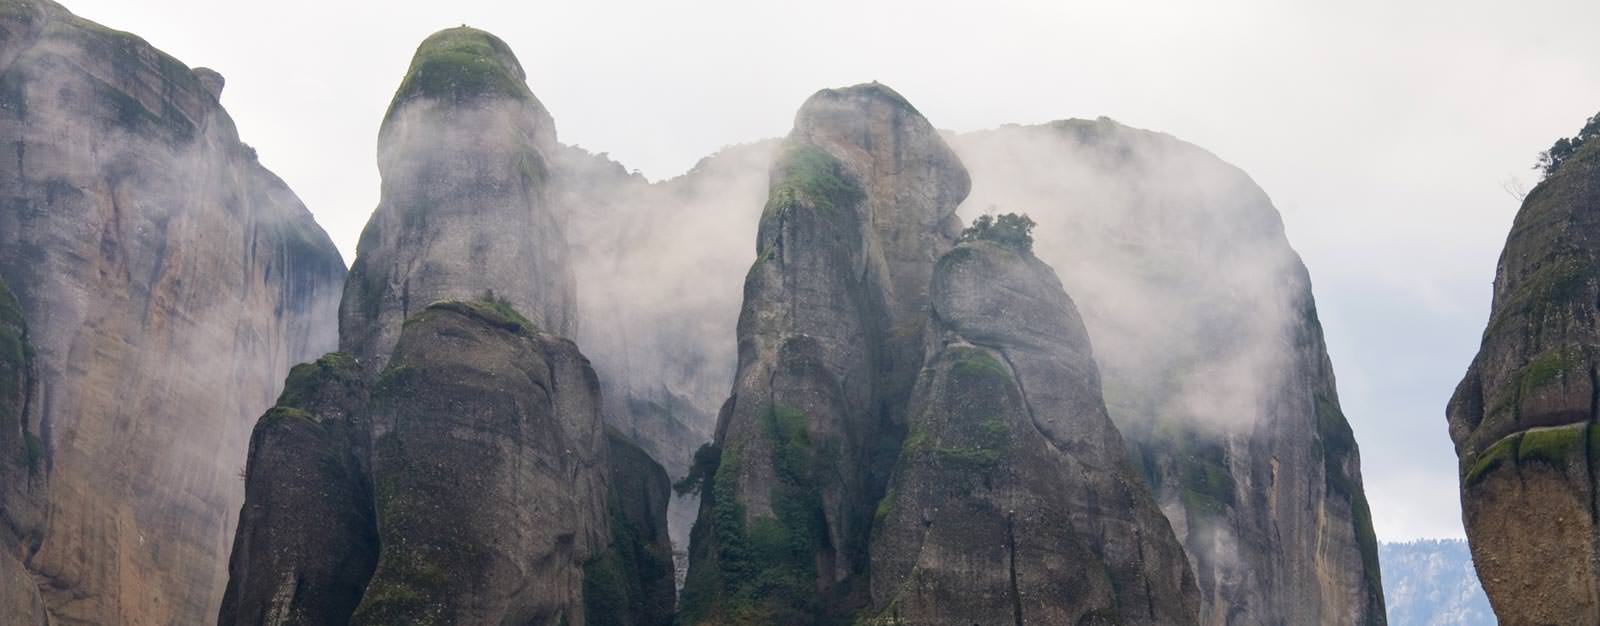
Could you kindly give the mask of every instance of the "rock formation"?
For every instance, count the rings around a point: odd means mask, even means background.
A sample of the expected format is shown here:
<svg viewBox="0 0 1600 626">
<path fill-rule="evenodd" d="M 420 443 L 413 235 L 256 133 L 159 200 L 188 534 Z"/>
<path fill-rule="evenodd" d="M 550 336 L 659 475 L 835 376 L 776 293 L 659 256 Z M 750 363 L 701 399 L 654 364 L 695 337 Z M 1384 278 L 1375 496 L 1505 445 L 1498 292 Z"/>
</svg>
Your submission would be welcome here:
<svg viewBox="0 0 1600 626">
<path fill-rule="evenodd" d="M 245 501 L 229 564 L 230 582 L 223 600 L 218 626 L 316 626 L 348 623 L 377 562 L 377 529 L 371 504 L 368 397 L 363 375 L 352 356 L 332 352 L 314 362 L 293 367 L 276 406 L 260 418 L 252 435 L 245 481 Z"/>
<path fill-rule="evenodd" d="M 246 499 L 220 624 L 322 625 L 410 623 L 476 625 L 506 624 L 651 626 L 669 623 L 674 606 L 670 549 L 665 528 L 669 481 L 661 467 L 619 436 L 607 433 L 600 417 L 598 380 L 573 342 L 545 333 L 503 302 L 449 301 L 431 305 L 407 320 L 387 367 L 368 393 L 353 357 L 335 353 L 293 371 L 279 404 L 262 417 L 253 442 Z"/>
<path fill-rule="evenodd" d="M 1600 623 L 1600 510 L 1597 506 L 1600 429 L 1596 427 L 1600 325 L 1596 302 L 1600 297 L 1600 211 L 1600 141 L 1590 140 L 1569 157 L 1528 194 L 1513 223 L 1496 271 L 1491 313 L 1479 351 L 1448 405 L 1449 428 L 1459 458 L 1464 522 L 1479 576 L 1500 623 L 1509 626 Z"/>
<path fill-rule="evenodd" d="M 433 34 L 420 45 L 383 121 L 378 142 L 379 171 L 382 178 L 381 202 L 363 232 L 340 307 L 340 343 L 342 350 L 356 356 L 373 376 L 380 372 L 406 318 L 438 300 L 480 298 L 489 292 L 527 314 L 542 329 L 564 337 L 573 335 L 573 285 L 565 240 L 549 203 L 547 188 L 556 141 L 553 119 L 525 85 L 523 68 L 505 43 L 489 33 L 461 26 Z"/>
<path fill-rule="evenodd" d="M 974 188 L 962 211 L 1027 212 L 1038 220 L 1038 255 L 1055 269 L 1082 313 L 1102 373 L 1106 405 L 1191 558 L 1202 593 L 1202 624 L 1237 626 L 1292 624 L 1382 625 L 1385 618 L 1374 536 L 1361 482 L 1356 444 L 1339 405 L 1306 270 L 1287 243 L 1279 216 L 1266 196 L 1244 173 L 1200 149 L 1162 134 L 1131 129 L 1104 119 L 1009 127 L 954 137 L 952 143 L 973 172 Z"/>
<path fill-rule="evenodd" d="M 772 169 L 770 190 L 757 237 L 758 256 L 747 275 L 738 330 L 739 363 L 733 393 L 719 421 L 715 447 L 698 456 L 694 477 L 703 480 L 701 515 L 692 541 L 690 570 L 683 596 L 683 617 L 691 623 L 734 619 L 793 624 L 819 623 L 845 615 L 863 601 L 868 539 L 873 508 L 883 489 L 904 418 L 904 404 L 921 363 L 922 336 L 933 259 L 950 246 L 958 229 L 953 213 L 969 184 L 963 167 L 925 119 L 895 92 L 877 83 L 816 93 L 803 105 Z"/>
<path fill-rule="evenodd" d="M 933 280 L 928 363 L 913 394 L 907 435 L 889 491 L 879 506 L 872 545 L 872 596 L 877 623 L 899 625 L 1023 624 L 1196 624 L 1199 594 L 1181 546 L 1129 458 L 1100 398 L 1099 375 L 1082 321 L 1051 269 L 1020 245 L 978 239 L 962 244 L 940 258 Z"/>
<path fill-rule="evenodd" d="M 0 446 L 20 432 L 31 473 L 0 488 L 8 527 L 0 570 L 0 607 L 19 607 L 10 598 L 42 596 L 54 625 L 136 625 L 203 624 L 215 615 L 226 579 L 227 550 L 242 496 L 239 475 L 252 423 L 272 401 L 290 366 L 334 348 L 337 297 L 345 269 L 333 245 L 286 186 L 258 163 L 216 98 L 220 85 L 134 36 L 91 23 L 46 0 L 5 0 L 0 5 L 0 127 L 8 157 L 0 167 L 0 279 L 15 293 L 34 358 L 22 419 L 0 433 Z M 24 564 L 28 577 L 18 577 L 13 559 Z M 22 579 L 38 590 L 13 586 Z"/>
</svg>

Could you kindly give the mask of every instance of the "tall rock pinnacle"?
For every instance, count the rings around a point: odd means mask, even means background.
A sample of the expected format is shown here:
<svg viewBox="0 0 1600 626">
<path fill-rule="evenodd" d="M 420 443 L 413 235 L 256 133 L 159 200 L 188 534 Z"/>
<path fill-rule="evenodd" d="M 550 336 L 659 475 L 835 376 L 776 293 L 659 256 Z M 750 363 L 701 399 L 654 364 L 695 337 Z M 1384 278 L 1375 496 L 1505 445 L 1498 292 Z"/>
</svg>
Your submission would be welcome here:
<svg viewBox="0 0 1600 626">
<path fill-rule="evenodd" d="M 1501 624 L 1511 626 L 1600 623 L 1600 428 L 1597 424 L 1600 393 L 1600 235 L 1600 140 L 1589 140 L 1528 194 L 1511 227 L 1496 273 L 1490 319 L 1478 353 L 1448 405 L 1449 429 L 1459 458 L 1464 523 L 1480 579 Z"/>
<path fill-rule="evenodd" d="M 361 359 L 371 375 L 381 370 L 406 318 L 438 300 L 482 298 L 489 293 L 524 312 L 542 329 L 564 337 L 573 333 L 573 285 L 565 239 L 546 198 L 549 159 L 556 147 L 553 119 L 527 87 L 522 67 L 504 42 L 487 32 L 461 27 L 439 31 L 422 42 L 390 106 L 379 134 L 378 157 L 382 186 L 380 203 L 362 234 L 340 309 L 341 348 Z"/>
</svg>

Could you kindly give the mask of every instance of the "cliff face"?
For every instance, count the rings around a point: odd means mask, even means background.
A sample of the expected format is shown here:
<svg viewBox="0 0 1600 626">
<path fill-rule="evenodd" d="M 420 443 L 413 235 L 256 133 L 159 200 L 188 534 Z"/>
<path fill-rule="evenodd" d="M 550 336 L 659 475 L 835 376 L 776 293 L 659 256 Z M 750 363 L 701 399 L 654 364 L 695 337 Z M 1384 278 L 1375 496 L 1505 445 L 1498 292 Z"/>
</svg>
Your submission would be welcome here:
<svg viewBox="0 0 1600 626">
<path fill-rule="evenodd" d="M 1600 258 L 1596 246 L 1600 231 L 1600 142 L 1590 141 L 1529 193 L 1514 221 L 1496 272 L 1490 319 L 1480 349 L 1448 406 L 1450 432 L 1459 457 L 1464 521 L 1479 576 L 1500 623 L 1510 626 L 1600 622 L 1600 531 L 1596 471 L 1600 458 L 1596 436 L 1597 346 L 1600 340 L 1596 303 L 1600 295 Z"/>
<path fill-rule="evenodd" d="M 15 292 L 33 351 L 33 374 L 23 428 L 35 473 L 25 482 L 6 481 L 7 516 L 21 515 L 28 540 L 6 543 L 6 555 L 20 558 L 42 594 L 55 624 L 125 624 L 130 626 L 203 623 L 214 616 L 226 577 L 226 553 L 242 495 L 239 473 L 253 419 L 271 403 L 289 366 L 335 346 L 335 308 L 344 267 L 334 247 L 294 195 L 256 160 L 219 104 L 220 75 L 188 67 L 132 35 L 105 29 L 44 0 L 7 0 L 0 10 L 0 131 L 8 157 L 0 167 L 0 278 Z M 12 506 L 15 486 L 44 498 L 47 520 Z"/>
<path fill-rule="evenodd" d="M 380 203 L 362 234 L 340 307 L 340 346 L 377 374 L 398 338 L 402 322 L 435 300 L 483 298 L 489 292 L 529 315 L 540 328 L 564 337 L 573 335 L 573 285 L 565 240 L 547 197 L 550 160 L 556 148 L 554 121 L 526 86 L 521 66 L 504 42 L 490 34 L 463 26 L 431 35 L 419 47 L 380 129 L 378 152 L 382 186 Z"/>
<path fill-rule="evenodd" d="M 374 388 L 370 412 L 373 432 L 372 471 L 381 558 L 351 624 L 429 623 L 452 624 L 585 624 L 581 610 L 582 565 L 607 543 L 605 439 L 599 412 L 599 385 L 586 360 L 570 341 L 535 332 L 531 323 L 506 306 L 487 303 L 441 303 L 408 320 L 387 367 Z"/>
<path fill-rule="evenodd" d="M 696 478 L 702 479 L 702 511 L 692 541 L 690 570 L 683 597 L 683 615 L 688 622 L 730 620 L 799 624 L 825 622 L 845 616 L 863 601 L 869 528 L 904 420 L 904 403 L 921 363 L 922 333 L 934 258 L 951 245 L 956 229 L 953 211 L 967 189 L 966 171 L 926 120 L 897 94 L 879 84 L 820 92 L 804 103 L 773 167 L 769 195 L 759 228 L 757 260 L 747 274 L 738 329 L 738 366 L 732 396 L 719 419 L 716 446 L 697 456 Z"/>
<path fill-rule="evenodd" d="M 1057 270 L 1083 315 L 1101 369 L 1107 408 L 1191 558 L 1202 593 L 1203 625 L 1380 624 L 1385 620 L 1374 537 L 1361 484 L 1357 448 L 1338 401 L 1305 269 L 1286 241 L 1280 219 L 1264 193 L 1243 173 L 1190 144 L 1102 119 L 1005 128 L 955 137 L 952 143 L 973 170 L 974 192 L 963 207 L 973 213 L 989 209 L 1031 213 L 1039 222 L 1037 250 Z"/>
<path fill-rule="evenodd" d="M 377 561 L 377 532 L 369 476 L 370 425 L 367 414 L 368 393 L 359 367 L 351 356 L 333 352 L 314 362 L 293 367 L 277 404 L 258 421 L 252 436 L 245 481 L 245 502 L 229 563 L 230 580 L 220 610 L 219 626 L 318 626 L 348 623 Z"/>
<path fill-rule="evenodd" d="M 872 543 L 872 598 L 878 624 L 953 625 L 1001 623 L 1195 625 L 1199 593 L 1179 542 L 1130 461 L 1101 401 L 1099 376 L 1081 319 L 1050 268 L 1022 248 L 988 241 L 975 241 L 960 245 L 940 259 L 932 282 L 932 326 L 928 362 L 912 396 L 909 429 L 889 491 L 878 508 Z"/>
<path fill-rule="evenodd" d="M 34 353 L 19 304 L 4 282 L 0 280 L 0 547 L 0 622 L 25 626 L 44 626 L 48 624 L 44 601 L 24 563 L 41 539 L 45 520 L 42 443 L 38 435 L 29 427 L 35 380 Z"/>
</svg>

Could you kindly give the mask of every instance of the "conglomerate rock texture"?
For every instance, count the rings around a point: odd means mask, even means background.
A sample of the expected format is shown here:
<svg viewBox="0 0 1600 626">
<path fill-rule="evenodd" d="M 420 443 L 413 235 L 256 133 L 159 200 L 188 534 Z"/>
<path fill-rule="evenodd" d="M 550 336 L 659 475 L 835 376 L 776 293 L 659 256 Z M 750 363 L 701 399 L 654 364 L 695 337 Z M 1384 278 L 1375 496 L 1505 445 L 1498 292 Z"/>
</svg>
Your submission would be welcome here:
<svg viewBox="0 0 1600 626">
<path fill-rule="evenodd" d="M 1191 144 L 1101 118 L 997 129 L 952 137 L 952 144 L 972 171 L 974 188 L 962 211 L 1028 212 L 1037 220 L 1037 254 L 1056 269 L 1083 316 L 1101 369 L 1106 406 L 1190 556 L 1202 593 L 1202 624 L 1217 626 L 1338 625 L 1383 624 L 1385 617 L 1373 531 L 1361 482 L 1357 447 L 1339 405 L 1306 270 L 1285 239 L 1280 218 L 1264 193 L 1244 173 Z"/>
<path fill-rule="evenodd" d="M 21 429 L 32 473 L 3 487 L 5 515 L 25 539 L 8 538 L 0 565 L 5 609 L 17 607 L 9 598 L 34 596 L 35 589 L 19 588 L 13 560 L 21 561 L 56 626 L 95 625 L 155 626 L 204 624 L 215 616 L 226 579 L 227 552 L 243 494 L 239 477 L 252 423 L 272 402 L 289 367 L 335 347 L 336 307 L 345 267 L 333 245 L 289 189 L 258 163 L 216 98 L 221 85 L 132 35 L 91 23 L 46 0 L 0 1 L 0 139 L 8 156 L 0 166 L 0 279 L 14 291 L 32 350 L 32 372 Z M 43 501 L 42 509 L 16 505 L 17 489 Z"/>
<path fill-rule="evenodd" d="M 1101 401 L 1099 375 L 1082 321 L 1051 269 L 1019 246 L 980 240 L 962 244 L 940 258 L 933 280 L 929 358 L 912 398 L 908 432 L 891 485 L 878 510 L 872 541 L 872 594 L 877 623 L 898 625 L 1041 624 L 1196 625 L 1200 596 L 1181 546 L 1134 466 Z"/>
<path fill-rule="evenodd" d="M 1600 477 L 1600 426 L 1596 426 L 1600 394 L 1600 311 L 1600 141 L 1590 140 L 1529 193 L 1513 223 L 1497 268 L 1490 318 L 1479 350 L 1448 406 L 1450 432 L 1459 457 L 1464 522 L 1480 581 L 1501 624 L 1507 626 L 1600 623 Z"/>
<path fill-rule="evenodd" d="M 772 169 L 769 196 L 759 226 L 756 261 L 747 274 L 738 331 L 739 363 L 732 394 L 719 420 L 715 446 L 698 455 L 695 478 L 701 479 L 702 511 L 692 539 L 690 568 L 683 596 L 683 619 L 690 623 L 828 623 L 843 619 L 865 600 L 868 537 L 875 503 L 882 492 L 903 425 L 905 401 L 921 365 L 928 287 L 935 258 L 950 246 L 959 228 L 953 213 L 969 186 L 965 170 L 929 123 L 897 93 L 877 83 L 816 93 L 802 107 Z"/>
<path fill-rule="evenodd" d="M 572 271 L 567 258 L 567 246 L 548 197 L 550 162 L 557 147 L 553 119 L 525 84 L 523 68 L 505 43 L 489 33 L 462 26 L 437 32 L 421 43 L 380 129 L 377 158 L 382 181 L 381 202 L 363 231 L 340 307 L 340 345 L 375 375 L 381 370 L 406 318 L 436 301 L 491 296 L 505 300 L 540 327 L 562 337 L 574 332 Z"/>
</svg>

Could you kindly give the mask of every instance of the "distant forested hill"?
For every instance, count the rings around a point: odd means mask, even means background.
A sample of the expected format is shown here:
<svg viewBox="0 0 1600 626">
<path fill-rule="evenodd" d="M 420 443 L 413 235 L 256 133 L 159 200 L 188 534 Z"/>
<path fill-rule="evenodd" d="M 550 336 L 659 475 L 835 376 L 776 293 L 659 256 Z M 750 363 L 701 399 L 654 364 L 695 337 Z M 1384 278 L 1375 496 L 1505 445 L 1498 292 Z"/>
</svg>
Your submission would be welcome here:
<svg viewBox="0 0 1600 626">
<path fill-rule="evenodd" d="M 1467 543 L 1463 540 L 1422 540 L 1404 543 L 1381 543 L 1379 549 L 1382 577 L 1387 605 L 1389 626 L 1494 626 L 1496 620 L 1476 575 Z"/>
</svg>

